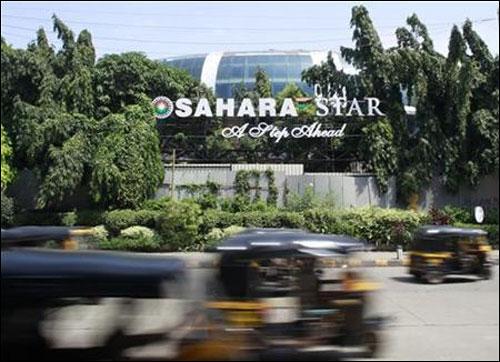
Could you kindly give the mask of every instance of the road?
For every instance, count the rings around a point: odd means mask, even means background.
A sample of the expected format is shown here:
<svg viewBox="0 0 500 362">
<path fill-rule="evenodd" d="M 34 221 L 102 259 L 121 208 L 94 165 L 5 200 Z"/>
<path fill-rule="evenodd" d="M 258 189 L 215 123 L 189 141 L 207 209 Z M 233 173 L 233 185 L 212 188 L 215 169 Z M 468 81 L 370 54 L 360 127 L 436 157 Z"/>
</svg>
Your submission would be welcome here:
<svg viewBox="0 0 500 362">
<path fill-rule="evenodd" d="M 443 361 L 454 360 L 499 360 L 499 269 L 497 265 L 494 269 L 494 279 L 485 281 L 478 281 L 471 277 L 460 277 L 450 278 L 442 285 L 431 285 L 416 283 L 410 276 L 405 274 L 405 267 L 371 268 L 364 272 L 383 284 L 383 288 L 374 297 L 373 309 L 375 313 L 393 317 L 386 331 L 386 341 L 381 360 L 439 360 Z"/>
</svg>

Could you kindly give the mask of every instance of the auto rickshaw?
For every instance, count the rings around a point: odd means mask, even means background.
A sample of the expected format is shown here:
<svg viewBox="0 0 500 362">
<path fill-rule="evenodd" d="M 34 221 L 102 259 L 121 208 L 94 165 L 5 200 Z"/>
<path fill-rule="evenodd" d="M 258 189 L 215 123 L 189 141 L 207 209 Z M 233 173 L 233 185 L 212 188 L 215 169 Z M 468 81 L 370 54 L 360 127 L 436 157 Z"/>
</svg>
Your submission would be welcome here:
<svg viewBox="0 0 500 362">
<path fill-rule="evenodd" d="M 176 285 L 184 283 L 185 266 L 183 261 L 175 258 L 130 255 L 125 253 L 75 250 L 75 237 L 89 234 L 88 230 L 59 227 L 22 227 L 1 231 L 1 360 L 124 360 L 128 349 L 152 344 L 170 339 L 172 329 L 161 328 L 147 333 L 136 331 L 137 319 L 142 316 L 137 304 L 152 300 L 161 301 L 171 295 L 180 299 Z M 48 241 L 56 242 L 70 250 L 57 250 L 37 247 Z"/>
<path fill-rule="evenodd" d="M 178 360 L 297 360 L 342 358 L 346 350 L 365 357 L 373 357 L 378 350 L 383 317 L 368 317 L 367 304 L 371 292 L 377 289 L 377 285 L 361 278 L 360 274 L 345 267 L 348 254 L 366 247 L 358 240 L 344 235 L 321 235 L 293 229 L 248 229 L 222 241 L 213 251 L 220 253 L 218 276 L 222 291 L 206 302 L 206 319 L 184 337 L 180 345 Z M 326 259 L 335 261 L 341 268 L 326 268 L 320 263 Z"/>
<path fill-rule="evenodd" d="M 413 246 L 410 255 L 409 273 L 419 280 L 432 284 L 442 283 L 447 275 L 455 274 L 468 275 L 475 275 L 488 280 L 491 276 L 491 267 L 488 255 L 492 247 L 488 244 L 487 233 L 480 229 L 459 228 L 450 226 L 424 226 L 415 233 Z"/>
</svg>

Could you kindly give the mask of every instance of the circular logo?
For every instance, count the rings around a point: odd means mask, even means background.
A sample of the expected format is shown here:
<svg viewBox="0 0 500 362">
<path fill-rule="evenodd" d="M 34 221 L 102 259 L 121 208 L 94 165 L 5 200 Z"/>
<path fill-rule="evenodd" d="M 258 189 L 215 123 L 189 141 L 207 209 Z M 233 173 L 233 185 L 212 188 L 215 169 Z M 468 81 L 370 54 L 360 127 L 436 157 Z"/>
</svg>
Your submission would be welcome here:
<svg viewBox="0 0 500 362">
<path fill-rule="evenodd" d="M 169 117 L 172 113 L 174 109 L 174 105 L 172 101 L 168 98 L 163 96 L 160 96 L 155 98 L 152 102 L 154 109 L 155 114 L 157 119 L 164 119 Z"/>
</svg>

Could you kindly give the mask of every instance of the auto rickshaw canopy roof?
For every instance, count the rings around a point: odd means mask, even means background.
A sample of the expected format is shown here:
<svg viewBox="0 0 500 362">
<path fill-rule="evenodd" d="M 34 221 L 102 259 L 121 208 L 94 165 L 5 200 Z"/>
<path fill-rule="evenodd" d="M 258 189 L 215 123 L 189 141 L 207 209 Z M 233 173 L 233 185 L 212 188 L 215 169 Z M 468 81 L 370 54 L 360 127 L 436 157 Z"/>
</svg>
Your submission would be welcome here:
<svg viewBox="0 0 500 362">
<path fill-rule="evenodd" d="M 475 237 L 486 236 L 489 234 L 487 232 L 481 229 L 463 228 L 456 227 L 447 225 L 428 225 L 420 228 L 416 233 L 416 238 L 427 239 L 439 239 L 451 237 Z"/>
<path fill-rule="evenodd" d="M 286 256 L 292 254 L 307 254 L 319 257 L 325 256 L 329 256 L 348 253 L 352 251 L 361 250 L 365 248 L 365 244 L 358 239 L 346 235 L 324 234 L 316 234 L 297 229 L 251 228 L 223 240 L 220 244 L 215 247 L 215 250 L 227 253 L 250 254 L 261 254 L 264 256 L 267 254 L 276 254 Z"/>
</svg>

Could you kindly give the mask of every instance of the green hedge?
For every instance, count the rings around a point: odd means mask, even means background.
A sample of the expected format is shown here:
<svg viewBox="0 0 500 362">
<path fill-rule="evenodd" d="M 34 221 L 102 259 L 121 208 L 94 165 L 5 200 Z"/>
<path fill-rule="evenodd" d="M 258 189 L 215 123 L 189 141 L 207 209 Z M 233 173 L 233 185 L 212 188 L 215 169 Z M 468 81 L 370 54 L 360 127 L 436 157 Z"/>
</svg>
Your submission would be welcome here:
<svg viewBox="0 0 500 362">
<path fill-rule="evenodd" d="M 143 226 L 151 228 L 155 228 L 157 219 L 160 214 L 160 211 L 148 210 L 133 210 L 126 209 L 122 210 L 118 210 L 110 211 L 105 213 L 103 223 L 111 234 L 118 235 L 120 231 L 132 226 Z"/>
<path fill-rule="evenodd" d="M 215 229 L 225 229 L 232 226 L 274 228 L 302 228 L 317 233 L 343 234 L 355 236 L 382 250 L 394 249 L 396 245 L 408 245 L 411 241 L 413 233 L 418 227 L 431 222 L 430 214 L 396 209 L 370 208 L 358 208 L 337 210 L 313 209 L 302 212 L 285 211 L 272 208 L 260 211 L 231 212 L 211 209 L 203 211 L 198 204 L 191 200 L 173 201 L 166 199 L 151 209 L 137 210 L 117 210 L 105 212 L 93 211 L 85 211 L 61 213 L 45 213 L 35 212 L 18 215 L 16 222 L 22 225 L 103 225 L 110 234 L 111 238 L 105 246 L 109 249 L 122 248 L 129 250 L 201 250 L 208 239 L 207 236 Z M 498 247 L 498 224 L 479 225 L 470 223 L 463 223 L 456 220 L 469 220 L 467 214 L 461 210 L 445 208 L 443 212 L 453 214 L 450 218 L 455 226 L 480 227 L 489 232 L 491 243 Z M 156 231 L 159 236 L 153 240 L 137 240 L 137 246 L 132 246 L 133 242 L 118 235 L 120 231 L 133 226 L 147 227 Z"/>
<path fill-rule="evenodd" d="M 200 234 L 206 234 L 214 228 L 223 229 L 235 225 L 245 227 L 254 227 L 277 228 L 283 227 L 288 228 L 300 228 L 304 227 L 305 223 L 304 217 L 301 213 L 281 211 L 265 211 L 259 212 L 255 211 L 247 212 L 239 212 L 235 213 L 222 211 L 208 210 L 203 216 L 203 221 L 200 227 Z"/>
<path fill-rule="evenodd" d="M 161 251 L 161 239 L 157 237 L 150 238 L 146 237 L 138 238 L 117 237 L 107 240 L 103 241 L 99 243 L 99 248 L 105 250 L 117 250 L 139 252 L 156 252 Z"/>
<path fill-rule="evenodd" d="M 454 226 L 469 228 L 478 228 L 488 232 L 488 237 L 490 244 L 496 248 L 498 248 L 499 244 L 499 225 L 497 224 L 472 224 L 458 223 Z"/>
</svg>

